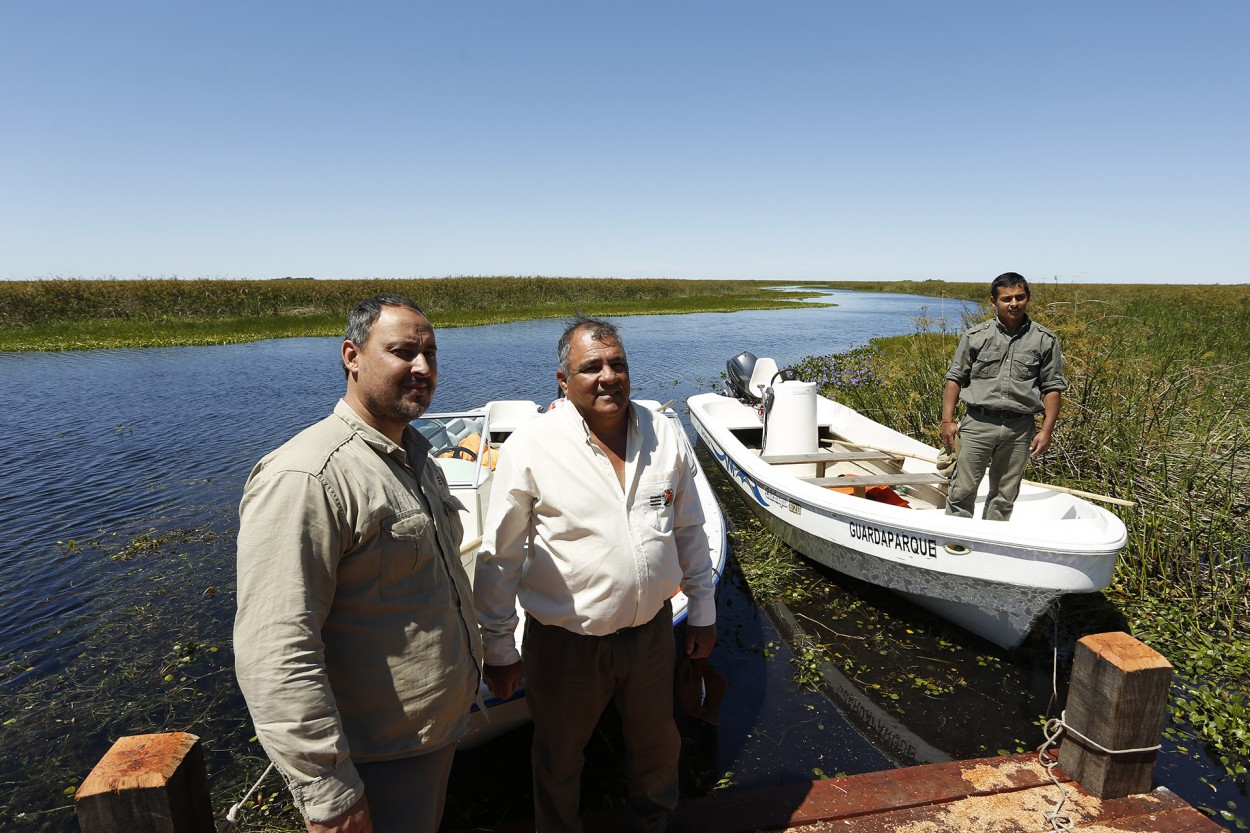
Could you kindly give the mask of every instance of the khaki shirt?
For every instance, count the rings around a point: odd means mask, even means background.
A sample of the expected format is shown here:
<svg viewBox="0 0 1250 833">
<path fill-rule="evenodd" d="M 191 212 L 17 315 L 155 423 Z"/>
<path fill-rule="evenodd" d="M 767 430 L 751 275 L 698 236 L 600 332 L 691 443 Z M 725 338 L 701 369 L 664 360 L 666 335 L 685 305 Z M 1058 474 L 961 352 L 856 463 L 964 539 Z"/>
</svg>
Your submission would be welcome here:
<svg viewBox="0 0 1250 833">
<path fill-rule="evenodd" d="M 1069 385 L 1063 375 L 1063 362 L 1057 338 L 1053 332 L 1026 317 L 1024 323 L 1015 335 L 1009 335 L 997 316 L 966 331 L 961 338 L 945 378 L 961 386 L 960 398 L 970 406 L 999 411 L 1013 411 L 1030 415 L 1043 411 L 1043 396 L 1052 391 L 1065 391 Z"/>
<path fill-rule="evenodd" d="M 601 636 L 650 622 L 679 588 L 688 596 L 688 622 L 699 627 L 715 623 L 715 580 L 702 509 L 694 480 L 694 464 L 669 420 L 633 403 L 626 449 L 624 490 L 609 459 L 593 440 L 584 419 L 571 403 L 566 403 L 521 427 L 504 443 L 495 475 L 475 582 L 478 617 L 483 629 L 487 663 L 506 666 L 519 659 L 514 640 L 516 601 L 540 622 L 585 635 Z"/>
<path fill-rule="evenodd" d="M 458 560 L 462 530 L 459 501 L 451 495 L 423 437 L 409 427 L 402 448 L 368 425 L 342 400 L 333 415 L 307 429 L 257 463 L 246 484 L 241 504 L 238 544 L 238 603 L 234 634 L 237 676 L 261 743 L 284 776 L 301 811 L 311 820 L 326 821 L 348 810 L 364 792 L 352 761 L 399 759 L 452 743 L 463 733 L 479 683 L 481 649 L 468 578 Z"/>
</svg>

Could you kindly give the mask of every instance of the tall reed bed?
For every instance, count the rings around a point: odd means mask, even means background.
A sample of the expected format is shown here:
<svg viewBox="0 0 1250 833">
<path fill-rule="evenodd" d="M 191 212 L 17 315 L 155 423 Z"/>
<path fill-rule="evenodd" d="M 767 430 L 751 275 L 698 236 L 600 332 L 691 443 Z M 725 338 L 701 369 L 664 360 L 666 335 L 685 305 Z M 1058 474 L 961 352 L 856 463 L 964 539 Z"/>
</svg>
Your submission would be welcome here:
<svg viewBox="0 0 1250 833">
<path fill-rule="evenodd" d="M 1052 451 L 1025 475 L 1030 478 L 1137 501 L 1133 509 L 1118 509 L 1130 534 L 1108 597 L 1124 611 L 1136 634 L 1158 646 L 1181 670 L 1183 682 L 1176 715 L 1199 731 L 1233 775 L 1243 777 L 1250 752 L 1250 325 L 1250 286 L 1034 286 L 1030 315 L 1059 334 L 1069 383 Z M 833 397 L 916 438 L 937 446 L 943 377 L 961 329 L 992 314 L 992 308 L 973 305 L 958 321 L 921 315 L 913 335 L 881 340 L 841 355 L 809 357 L 799 364 L 800 373 Z"/>
<path fill-rule="evenodd" d="M 64 280 L 0 282 L 0 350 L 56 350 L 231 343 L 267 338 L 340 335 L 347 312 L 361 299 L 381 292 L 408 295 L 424 307 L 438 326 L 466 326 L 585 313 L 603 315 L 726 311 L 781 308 L 799 303 L 801 295 L 777 292 L 774 286 L 752 281 L 581 279 L 533 277 L 460 277 L 423 280 L 331 280 L 289 279 L 265 281 L 235 280 Z"/>
</svg>

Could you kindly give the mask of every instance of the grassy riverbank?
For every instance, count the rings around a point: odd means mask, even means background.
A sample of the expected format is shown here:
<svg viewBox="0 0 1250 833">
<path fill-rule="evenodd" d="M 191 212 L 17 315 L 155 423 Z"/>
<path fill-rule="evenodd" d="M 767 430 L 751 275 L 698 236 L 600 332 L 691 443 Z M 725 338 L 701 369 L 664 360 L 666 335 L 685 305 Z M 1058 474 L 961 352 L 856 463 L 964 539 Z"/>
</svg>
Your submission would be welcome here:
<svg viewBox="0 0 1250 833">
<path fill-rule="evenodd" d="M 1030 314 L 1059 334 L 1064 351 L 1069 388 L 1052 452 L 1032 465 L 1026 477 L 1136 501 L 1134 509 L 1115 508 L 1128 526 L 1129 541 L 1106 597 L 1123 613 L 1135 635 L 1162 651 L 1178 668 L 1172 707 L 1174 723 L 1187 728 L 1198 745 L 1205 744 L 1232 777 L 1244 779 L 1250 752 L 1250 326 L 1250 286 L 1050 286 L 1036 285 Z M 821 384 L 824 392 L 899 430 L 937 446 L 942 379 L 960 330 L 991 313 L 986 308 L 964 320 L 918 319 L 914 335 L 885 339 L 841 355 L 812 357 L 801 362 L 801 376 Z"/>
<path fill-rule="evenodd" d="M 417 300 L 439 327 L 471 326 L 541 318 L 566 317 L 579 312 L 598 315 L 723 312 L 751 309 L 779 309 L 801 304 L 802 293 L 778 293 L 781 282 L 591 279 L 487 277 L 461 277 L 423 280 L 154 280 L 63 280 L 0 282 L 0 351 L 55 350 L 219 344 L 285 337 L 341 335 L 348 310 L 359 300 L 378 293 L 399 293 Z"/>
</svg>

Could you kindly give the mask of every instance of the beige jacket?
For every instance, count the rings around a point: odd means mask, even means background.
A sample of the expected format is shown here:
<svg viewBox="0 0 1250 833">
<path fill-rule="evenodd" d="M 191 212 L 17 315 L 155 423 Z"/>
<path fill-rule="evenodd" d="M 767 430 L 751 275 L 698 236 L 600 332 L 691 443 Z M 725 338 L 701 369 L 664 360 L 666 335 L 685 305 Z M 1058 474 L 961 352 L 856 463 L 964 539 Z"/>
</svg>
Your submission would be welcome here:
<svg viewBox="0 0 1250 833">
<path fill-rule="evenodd" d="M 257 463 L 246 484 L 240 508 L 237 612 L 234 633 L 237 677 L 263 747 L 285 777 L 300 810 L 311 820 L 326 821 L 349 809 L 364 791 L 353 763 L 401 758 L 453 743 L 463 732 L 480 677 L 481 648 L 468 578 L 458 560 L 462 533 L 458 500 L 452 496 L 424 438 L 409 428 L 402 448 L 365 423 L 341 400 L 333 415 L 307 429 Z"/>
</svg>

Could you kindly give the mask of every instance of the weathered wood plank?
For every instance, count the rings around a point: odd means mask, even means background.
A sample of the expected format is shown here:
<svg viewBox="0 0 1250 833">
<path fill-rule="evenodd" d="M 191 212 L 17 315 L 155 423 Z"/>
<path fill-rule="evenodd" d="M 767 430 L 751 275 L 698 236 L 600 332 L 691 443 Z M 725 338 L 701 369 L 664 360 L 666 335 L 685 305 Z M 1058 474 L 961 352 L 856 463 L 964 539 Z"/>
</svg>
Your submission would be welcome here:
<svg viewBox="0 0 1250 833">
<path fill-rule="evenodd" d="M 1019 790 L 1050 783 L 1033 754 L 1007 757 L 957 761 L 857 775 L 759 791 L 726 794 L 684 802 L 678 809 L 678 817 L 694 831 L 775 829 L 822 820 L 854 817 L 902 808 L 929 806 L 977 795 L 987 795 L 1004 790 Z"/>
<path fill-rule="evenodd" d="M 1087 635 L 1077 642 L 1065 716 L 1066 724 L 1095 743 L 1113 751 L 1151 747 L 1160 741 L 1173 668 L 1163 656 L 1124 632 Z M 1066 732 L 1060 755 L 1060 766 L 1093 794 L 1107 799 L 1150 790 L 1157 751 L 1111 755 L 1072 732 Z"/>
<path fill-rule="evenodd" d="M 675 814 L 675 827 L 689 833 L 741 833 L 853 831 L 857 833 L 898 833 L 902 831 L 949 831 L 975 833 L 1034 833 L 1048 828 L 1043 814 L 1059 800 L 1059 792 L 1032 754 L 949 762 L 804 783 L 725 793 L 683 801 Z M 1148 793 L 1100 801 L 1057 769 L 1055 773 L 1067 794 L 1064 810 L 1076 824 L 1076 830 L 1121 830 L 1130 833 L 1216 833 L 1223 830 L 1164 787 Z M 589 815 L 585 828 L 600 833 L 625 833 L 628 829 L 624 812 Z M 511 822 L 491 828 L 496 833 L 531 833 L 533 822 Z"/>
<path fill-rule="evenodd" d="M 805 482 L 821 486 L 853 487 L 858 491 L 868 487 L 882 485 L 888 486 L 911 485 L 922 485 L 947 482 L 947 478 L 935 472 L 930 473 L 908 473 L 889 475 L 879 475 L 871 474 L 841 477 L 834 477 L 800 478 Z"/>
<path fill-rule="evenodd" d="M 787 454 L 761 455 L 760 459 L 764 462 L 771 464 L 788 464 L 818 462 L 830 463 L 843 462 L 876 462 L 901 461 L 901 457 L 887 453 L 872 451 L 856 451 L 834 452 L 824 450 L 822 451 Z"/>
<path fill-rule="evenodd" d="M 122 737 L 114 744 L 76 791 L 75 802 L 82 833 L 213 833 L 214 827 L 202 752 L 197 735 L 179 732 Z"/>
</svg>

